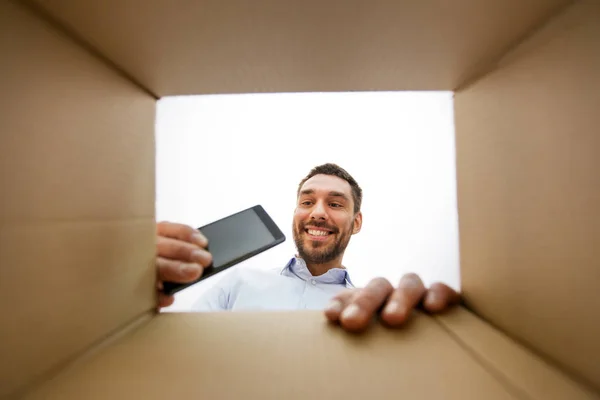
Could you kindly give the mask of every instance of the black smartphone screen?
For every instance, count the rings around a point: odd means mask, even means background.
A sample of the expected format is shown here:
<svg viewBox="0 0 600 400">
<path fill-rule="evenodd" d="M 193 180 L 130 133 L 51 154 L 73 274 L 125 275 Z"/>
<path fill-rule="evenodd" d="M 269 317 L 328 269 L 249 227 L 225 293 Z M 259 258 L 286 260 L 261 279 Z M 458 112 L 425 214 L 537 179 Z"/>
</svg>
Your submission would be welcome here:
<svg viewBox="0 0 600 400">
<path fill-rule="evenodd" d="M 165 282 L 163 291 L 167 294 L 173 294 L 189 286 L 237 264 L 285 241 L 285 236 L 266 212 L 261 205 L 257 205 L 201 227 L 199 229 L 209 241 L 208 249 L 214 258 L 211 266 L 205 269 L 203 274 L 199 280 L 185 284 L 181 284 L 170 282 Z"/>
</svg>

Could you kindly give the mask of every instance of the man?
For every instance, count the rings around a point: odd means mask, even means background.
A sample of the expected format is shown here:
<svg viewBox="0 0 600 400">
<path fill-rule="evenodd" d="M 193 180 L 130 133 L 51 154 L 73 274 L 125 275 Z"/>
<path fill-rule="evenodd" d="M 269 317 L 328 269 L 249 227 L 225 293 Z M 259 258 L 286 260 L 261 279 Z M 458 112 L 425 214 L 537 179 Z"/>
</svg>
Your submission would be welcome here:
<svg viewBox="0 0 600 400">
<path fill-rule="evenodd" d="M 386 279 L 374 278 L 362 289 L 354 288 L 342 261 L 345 250 L 352 236 L 360 231 L 362 224 L 361 204 L 362 200 L 362 190 L 352 176 L 339 166 L 330 163 L 315 167 L 300 183 L 297 192 L 297 203 L 293 219 L 293 236 L 298 252 L 279 273 L 240 268 L 231 272 L 213 288 L 202 296 L 194 306 L 195 310 L 290 309 L 323 309 L 326 317 L 349 331 L 359 331 L 365 329 L 376 313 L 380 313 L 382 321 L 391 326 L 399 326 L 406 320 L 413 308 L 421 304 L 429 313 L 442 311 L 459 300 L 459 295 L 445 284 L 437 283 L 427 290 L 416 274 L 405 274 L 396 290 Z M 158 253 L 157 264 L 160 290 L 162 281 L 186 282 L 196 279 L 211 262 L 211 255 L 206 251 L 207 239 L 189 226 L 162 222 L 158 227 Z M 159 292 L 159 307 L 170 305 L 174 299 Z"/>
</svg>

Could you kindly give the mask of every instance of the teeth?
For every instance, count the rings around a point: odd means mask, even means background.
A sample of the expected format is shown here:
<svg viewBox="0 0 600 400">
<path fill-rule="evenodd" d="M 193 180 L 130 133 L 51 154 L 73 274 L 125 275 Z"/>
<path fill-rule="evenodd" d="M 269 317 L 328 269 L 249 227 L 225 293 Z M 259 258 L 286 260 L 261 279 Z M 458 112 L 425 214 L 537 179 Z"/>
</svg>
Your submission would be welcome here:
<svg viewBox="0 0 600 400">
<path fill-rule="evenodd" d="M 325 236 L 329 234 L 328 232 L 319 230 L 315 230 L 309 229 L 308 232 L 310 235 L 317 236 Z"/>
</svg>

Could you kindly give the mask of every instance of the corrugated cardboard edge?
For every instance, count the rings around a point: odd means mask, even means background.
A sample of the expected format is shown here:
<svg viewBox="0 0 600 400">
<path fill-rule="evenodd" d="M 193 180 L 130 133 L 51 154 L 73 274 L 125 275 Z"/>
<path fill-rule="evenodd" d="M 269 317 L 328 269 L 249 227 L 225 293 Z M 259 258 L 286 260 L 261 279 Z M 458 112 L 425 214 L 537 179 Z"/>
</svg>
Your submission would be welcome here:
<svg viewBox="0 0 600 400">
<path fill-rule="evenodd" d="M 455 310 L 435 316 L 436 320 L 444 330 L 476 360 L 494 376 L 508 387 L 522 399 L 567 399 L 571 400 L 582 399 L 600 399 L 600 395 L 584 383 L 569 376 L 566 372 L 559 370 L 558 366 L 536 354 L 531 350 L 466 309 L 459 307 Z"/>
</svg>

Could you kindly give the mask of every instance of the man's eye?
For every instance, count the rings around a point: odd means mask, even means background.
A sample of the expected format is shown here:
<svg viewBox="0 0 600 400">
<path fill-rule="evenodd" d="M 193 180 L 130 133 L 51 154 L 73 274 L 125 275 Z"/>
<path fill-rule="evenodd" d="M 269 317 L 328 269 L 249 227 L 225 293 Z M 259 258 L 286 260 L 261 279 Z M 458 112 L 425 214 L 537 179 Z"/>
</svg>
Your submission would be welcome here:
<svg viewBox="0 0 600 400">
<path fill-rule="evenodd" d="M 335 208 L 342 207 L 342 205 L 340 204 L 335 203 L 331 203 L 330 206 Z"/>
<path fill-rule="evenodd" d="M 305 201 L 300 204 L 307 206 L 311 204 L 311 202 L 309 201 Z"/>
</svg>

